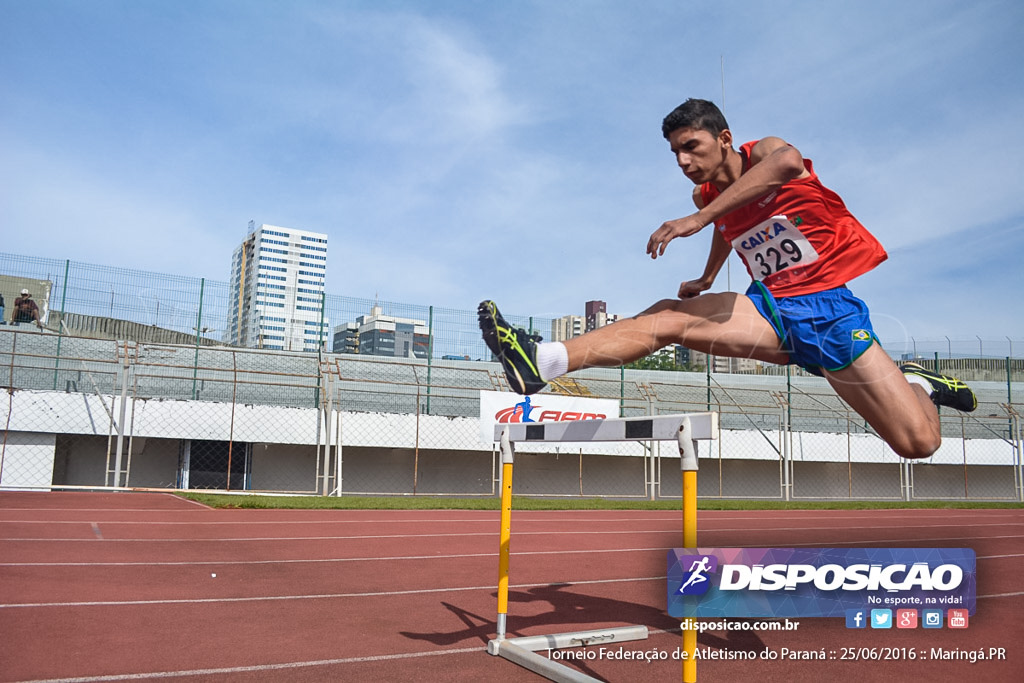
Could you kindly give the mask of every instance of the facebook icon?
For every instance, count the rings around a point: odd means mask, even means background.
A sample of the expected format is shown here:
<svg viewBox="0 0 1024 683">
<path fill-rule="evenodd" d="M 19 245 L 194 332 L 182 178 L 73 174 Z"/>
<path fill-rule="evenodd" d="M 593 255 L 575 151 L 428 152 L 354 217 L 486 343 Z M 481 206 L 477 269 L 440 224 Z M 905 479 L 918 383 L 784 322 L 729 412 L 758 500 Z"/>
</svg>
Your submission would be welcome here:
<svg viewBox="0 0 1024 683">
<path fill-rule="evenodd" d="M 866 628 L 867 617 L 866 616 L 866 610 L 862 609 L 848 609 L 846 612 L 846 627 L 849 628 L 861 629 Z"/>
</svg>

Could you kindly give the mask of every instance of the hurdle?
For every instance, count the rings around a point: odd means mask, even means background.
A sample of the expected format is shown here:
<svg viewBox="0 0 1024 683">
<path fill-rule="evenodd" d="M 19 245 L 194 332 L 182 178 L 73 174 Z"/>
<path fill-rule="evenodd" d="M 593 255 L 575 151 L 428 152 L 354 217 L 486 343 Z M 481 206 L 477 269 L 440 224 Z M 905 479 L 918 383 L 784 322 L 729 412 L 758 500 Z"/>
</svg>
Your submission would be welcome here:
<svg viewBox="0 0 1024 683">
<path fill-rule="evenodd" d="M 716 412 L 643 417 L 559 422 L 504 424 L 495 426 L 494 439 L 500 443 L 502 469 L 501 488 L 501 509 L 497 603 L 496 637 L 487 643 L 488 654 L 502 657 L 555 682 L 579 683 L 597 680 L 559 662 L 536 653 L 543 650 L 648 639 L 648 627 L 639 625 L 544 635 L 507 638 L 507 630 L 513 472 L 515 442 L 678 441 L 683 477 L 683 547 L 696 548 L 696 506 L 697 440 L 716 440 L 720 431 Z M 689 619 L 690 628 L 683 628 L 683 682 L 692 683 L 696 680 L 696 663 L 693 658 L 697 633 L 693 620 Z"/>
</svg>

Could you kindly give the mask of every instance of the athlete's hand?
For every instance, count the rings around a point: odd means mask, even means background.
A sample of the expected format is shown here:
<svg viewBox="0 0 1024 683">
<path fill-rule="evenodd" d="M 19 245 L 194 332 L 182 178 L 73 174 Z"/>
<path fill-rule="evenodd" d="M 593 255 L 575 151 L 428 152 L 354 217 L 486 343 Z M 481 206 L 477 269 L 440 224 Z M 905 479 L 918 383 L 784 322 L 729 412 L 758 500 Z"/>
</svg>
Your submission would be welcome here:
<svg viewBox="0 0 1024 683">
<path fill-rule="evenodd" d="M 711 283 L 702 280 L 682 281 L 678 291 L 678 297 L 681 299 L 685 299 L 694 297 L 700 294 L 710 288 Z"/>
<path fill-rule="evenodd" d="M 646 252 L 654 259 L 664 254 L 666 248 L 669 242 L 678 237 L 687 237 L 697 233 L 707 225 L 698 218 L 696 213 L 689 216 L 665 222 L 650 236 Z"/>
</svg>

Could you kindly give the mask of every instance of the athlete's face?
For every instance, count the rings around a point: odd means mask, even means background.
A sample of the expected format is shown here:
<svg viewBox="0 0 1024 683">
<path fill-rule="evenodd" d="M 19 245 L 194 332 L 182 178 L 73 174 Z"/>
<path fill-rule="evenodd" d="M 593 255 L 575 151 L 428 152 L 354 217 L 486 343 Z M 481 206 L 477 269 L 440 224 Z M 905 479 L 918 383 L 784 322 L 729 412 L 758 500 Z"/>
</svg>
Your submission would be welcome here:
<svg viewBox="0 0 1024 683">
<path fill-rule="evenodd" d="M 707 131 L 688 128 L 681 128 L 670 132 L 667 138 L 671 149 L 681 170 L 693 183 L 698 185 L 714 180 L 725 162 L 732 143 L 731 131 L 723 130 L 717 137 Z"/>
</svg>

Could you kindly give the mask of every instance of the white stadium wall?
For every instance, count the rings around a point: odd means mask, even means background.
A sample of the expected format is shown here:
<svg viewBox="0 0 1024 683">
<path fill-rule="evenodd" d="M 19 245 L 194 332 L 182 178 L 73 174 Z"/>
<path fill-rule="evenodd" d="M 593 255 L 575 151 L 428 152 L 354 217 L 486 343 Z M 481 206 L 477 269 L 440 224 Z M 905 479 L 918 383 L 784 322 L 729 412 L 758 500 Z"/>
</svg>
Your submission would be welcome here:
<svg viewBox="0 0 1024 683">
<path fill-rule="evenodd" d="M 265 491 L 320 492 L 319 465 L 327 440 L 341 451 L 340 473 L 343 493 L 494 495 L 496 491 L 495 447 L 484 440 L 479 418 L 341 411 L 333 413 L 328 435 L 322 410 L 181 400 L 128 400 L 124 407 L 125 436 L 121 443 L 126 464 L 130 458 L 130 487 L 179 488 L 183 443 L 200 441 L 233 442 L 247 458 L 246 489 Z M 0 489 L 105 486 L 116 449 L 117 432 L 111 423 L 121 419 L 120 396 L 21 390 L 11 393 L 7 411 Z M 644 442 L 583 444 L 517 443 L 516 492 L 527 495 L 647 496 L 652 478 L 661 497 L 679 495 L 678 450 L 669 442 L 656 443 L 657 464 L 653 477 Z M 793 496 L 804 498 L 902 498 L 909 489 L 901 461 L 876 437 L 860 434 L 793 432 L 788 446 L 793 466 Z M 1014 445 L 999 439 L 947 439 L 936 456 L 914 466 L 912 486 L 918 497 L 1015 499 L 1018 495 Z M 784 445 L 779 430 L 723 430 L 718 441 L 700 443 L 702 496 L 777 498 L 782 497 L 780 455 Z"/>
</svg>

